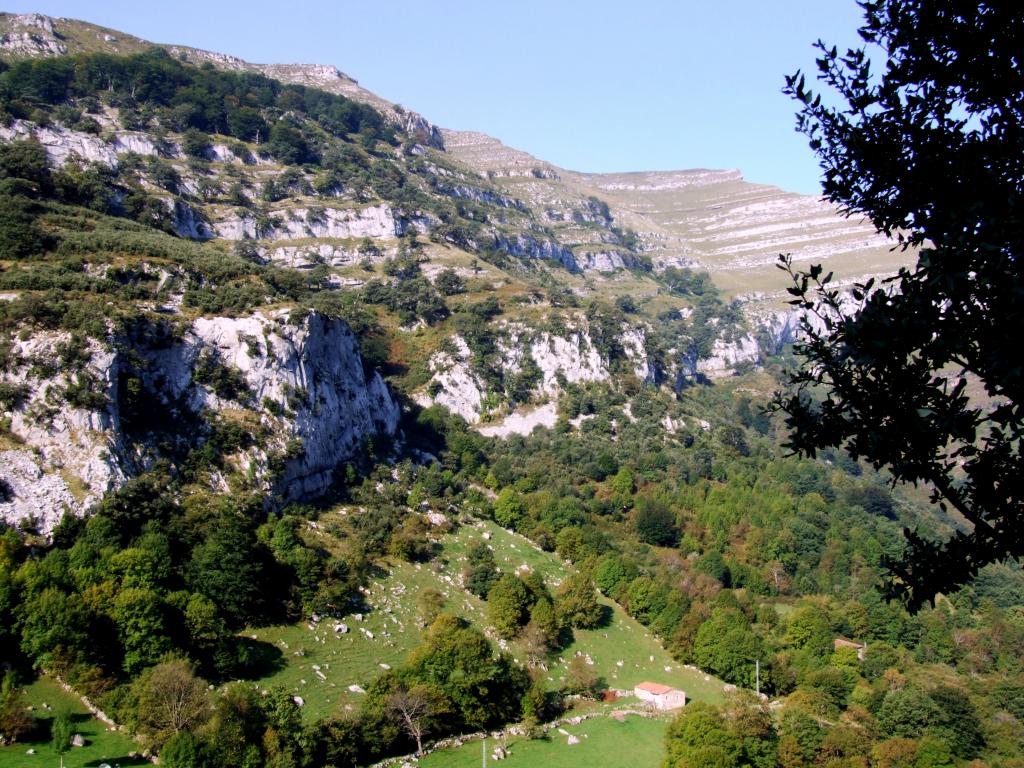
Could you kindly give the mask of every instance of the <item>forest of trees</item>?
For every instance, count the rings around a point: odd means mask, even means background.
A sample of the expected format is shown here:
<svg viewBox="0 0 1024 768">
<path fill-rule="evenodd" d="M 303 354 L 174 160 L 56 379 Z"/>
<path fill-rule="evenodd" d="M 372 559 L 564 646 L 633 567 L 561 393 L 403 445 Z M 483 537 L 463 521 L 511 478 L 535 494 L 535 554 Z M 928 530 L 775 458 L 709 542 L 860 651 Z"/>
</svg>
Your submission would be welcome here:
<svg viewBox="0 0 1024 768">
<path fill-rule="evenodd" d="M 998 560 L 912 612 L 883 589 L 888 566 L 903 554 L 903 528 L 930 543 L 964 530 L 872 457 L 830 442 L 798 458 L 783 416 L 767 411 L 768 390 L 791 375 L 790 356 L 769 360 L 760 373 L 710 385 L 639 381 L 628 364 L 621 331 L 637 305 L 629 296 L 584 298 L 556 282 L 538 283 L 536 296 L 548 298 L 548 328 L 571 316 L 585 325 L 612 378 L 600 384 L 562 384 L 556 426 L 527 435 L 488 439 L 445 410 L 405 401 L 400 441 L 368 440 L 317 504 L 285 506 L 257 491 L 225 493 L 208 478 L 261 435 L 204 415 L 202 423 L 166 425 L 144 407 L 130 374 L 122 377 L 124 434 L 172 444 L 172 430 L 195 429 L 203 438 L 165 453 L 82 516 L 66 515 L 48 540 L 26 525 L 0 527 L 0 741 L 37 738 L 41 720 L 26 709 L 22 686 L 41 674 L 56 676 L 101 706 L 169 768 L 351 766 L 421 750 L 434 738 L 523 722 L 530 736 L 578 698 L 595 699 L 608 684 L 577 660 L 559 685 L 536 672 L 572 644 L 574 633 L 605 626 L 611 600 L 653 633 L 673 656 L 740 688 L 721 705 L 692 702 L 668 729 L 666 768 L 947 768 L 1021 768 L 1024 751 L 1024 571 L 1017 559 Z M 0 375 L 8 372 L 10 339 L 42 330 L 68 333 L 50 365 L 81 366 L 83 341 L 162 343 L 178 330 L 139 307 L 162 296 L 143 259 L 158 260 L 181 281 L 184 311 L 239 313 L 274 303 L 344 317 L 358 333 L 367 370 L 393 367 L 418 386 L 426 368 L 409 342 L 451 330 L 465 340 L 473 372 L 511 405 L 532 401 L 542 373 L 531 360 L 509 373 L 497 351 L 512 298 L 490 286 L 473 294 L 463 273 L 450 268 L 428 280 L 419 232 L 409 226 L 376 276 L 352 291 L 327 290 L 325 270 L 292 270 L 265 264 L 250 240 L 232 249 L 173 236 L 173 205 L 189 201 L 178 168 L 165 157 L 129 157 L 114 171 L 71 163 L 55 169 L 37 141 L 0 145 L 0 289 L 20 294 L 0 304 Z M 411 179 L 426 166 L 392 161 L 403 139 L 370 106 L 259 76 L 190 66 L 155 50 L 129 58 L 93 54 L 0 66 L 0 118 L 59 123 L 95 133 L 99 102 L 118 109 L 124 125 L 160 138 L 176 132 L 189 163 L 207 164 L 214 133 L 242 154 L 264 150 L 282 172 L 259 188 L 207 189 L 204 193 L 248 211 L 261 228 L 276 226 L 264 205 L 298 192 L 421 205 L 440 222 L 429 238 L 508 266 L 507 258 L 476 241 L 488 210 L 427 198 Z M 419 511 L 424 507 L 451 511 L 453 526 L 493 519 L 568 565 L 561 584 L 501 568 L 487 545 L 472 546 L 452 582 L 484 601 L 484 618 L 473 624 L 448 612 L 438 594 L 417 595 L 423 638 L 405 659 L 369 683 L 359 707 L 309 722 L 290 693 L 253 684 L 281 663 L 281 650 L 241 630 L 367 610 L 363 590 L 378 569 L 401 560 L 441 570 L 437 547 Z M 655 279 L 660 295 L 693 301 L 690 320 L 673 307 L 658 319 L 648 350 L 657 369 L 669 351 L 697 357 L 745 324 L 738 305 L 724 302 L 706 273 L 671 267 Z M 249 395 L 237 369 L 199 359 L 194 378 L 229 400 Z M 308 533 L 334 504 L 354 511 L 323 526 L 331 548 Z M 27 392 L 2 380 L 0 402 L 6 412 L 21 407 Z M 87 382 L 60 395 L 81 408 L 98 407 Z M 68 723 L 54 717 L 49 736 L 66 748 Z M 521 660 L 499 649 L 510 641 L 525 651 Z M 591 213 L 607 221 L 608 209 L 591 200 Z"/>
</svg>

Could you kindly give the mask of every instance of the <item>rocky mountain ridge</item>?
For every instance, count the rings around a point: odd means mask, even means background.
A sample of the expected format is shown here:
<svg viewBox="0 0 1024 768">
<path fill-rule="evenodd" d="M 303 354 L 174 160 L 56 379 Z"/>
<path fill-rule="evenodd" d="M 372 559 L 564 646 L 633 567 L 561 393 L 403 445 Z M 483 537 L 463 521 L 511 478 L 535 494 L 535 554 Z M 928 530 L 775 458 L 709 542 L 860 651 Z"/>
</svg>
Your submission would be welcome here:
<svg viewBox="0 0 1024 768">
<path fill-rule="evenodd" d="M 21 326 L 0 377 L 12 412 L 3 434 L 6 472 L 0 514 L 23 519 L 38 497 L 41 530 L 52 528 L 65 507 L 78 512 L 168 451 L 128 413 L 143 396 L 165 420 L 193 423 L 192 434 L 164 439 L 170 450 L 196 450 L 219 440 L 227 446 L 224 461 L 210 469 L 204 481 L 224 491 L 242 479 L 280 503 L 317 496 L 329 487 L 334 471 L 375 435 L 395 436 L 403 415 L 383 378 L 360 353 L 359 342 L 342 319 L 307 311 L 312 294 L 323 294 L 331 307 L 361 305 L 360 334 L 386 338 L 386 354 L 412 350 L 405 360 L 392 361 L 390 387 L 423 406 L 442 405 L 488 434 L 503 436 L 556 422 L 559 397 L 576 386 L 681 387 L 755 367 L 795 339 L 799 318 L 778 303 L 782 290 L 774 265 L 778 250 L 792 251 L 797 263 L 823 259 L 846 281 L 894 270 L 900 259 L 866 225 L 844 219 L 820 201 L 745 182 L 736 170 L 589 175 L 561 169 L 480 133 L 447 131 L 367 91 L 334 67 L 317 65 L 254 65 L 228 55 L 164 45 L 170 57 L 151 65 L 178 69 L 210 63 L 217 71 L 257 74 L 369 104 L 391 132 L 350 129 L 297 108 L 307 92 L 294 89 L 289 107 L 249 107 L 256 132 L 228 135 L 189 128 L 189 113 L 142 103 L 108 89 L 34 111 L 17 101 L 0 132 L 0 142 L 39 145 L 53 173 L 97 179 L 109 192 L 108 211 L 124 217 L 132 200 L 145 223 L 196 245 L 184 263 L 156 255 L 176 249 L 120 227 L 92 242 L 88 232 L 71 232 L 62 252 L 83 254 L 70 267 L 96 283 L 93 290 L 111 290 L 109 275 L 134 287 L 124 310 L 145 316 L 144 328 L 171 321 L 178 329 L 154 348 L 147 334 L 126 341 L 110 321 L 86 342 L 65 331 Z M 96 54 L 145 56 L 151 44 L 122 33 L 67 19 L 0 15 L 0 54 L 12 61 Z M 33 267 L 15 260 L 0 264 L 10 303 L 37 299 L 49 280 L 25 277 Z M 57 350 L 87 343 L 77 371 L 58 359 Z M 44 228 L 62 230 L 66 214 L 54 210 Z"/>
</svg>

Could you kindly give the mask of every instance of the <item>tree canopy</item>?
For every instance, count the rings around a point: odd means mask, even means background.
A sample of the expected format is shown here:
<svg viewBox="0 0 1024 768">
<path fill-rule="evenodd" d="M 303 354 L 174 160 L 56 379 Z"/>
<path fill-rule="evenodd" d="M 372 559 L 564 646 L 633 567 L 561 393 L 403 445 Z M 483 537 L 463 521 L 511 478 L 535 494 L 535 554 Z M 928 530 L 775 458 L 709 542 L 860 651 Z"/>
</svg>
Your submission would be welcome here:
<svg viewBox="0 0 1024 768">
<path fill-rule="evenodd" d="M 1024 426 L 1019 340 L 1024 332 L 1021 199 L 1024 182 L 1024 77 L 1019 64 L 1024 18 L 1009 2 L 864 1 L 863 47 L 842 53 L 819 40 L 818 78 L 827 89 L 824 97 L 813 91 L 800 71 L 787 79 L 786 91 L 801 104 L 797 128 L 808 136 L 822 166 L 824 195 L 851 215 L 865 215 L 900 247 L 917 253 L 917 263 L 878 285 L 871 279 L 844 295 L 819 266 L 797 272 L 787 256 L 781 265 L 794 278 L 793 304 L 804 310 L 803 337 L 796 350 L 804 358 L 787 391 L 776 396 L 775 407 L 785 413 L 792 432 L 788 448 L 810 456 L 827 447 L 839 447 L 891 473 L 895 481 L 926 484 L 940 507 L 952 507 L 967 523 L 946 541 L 937 542 L 908 529 L 904 555 L 890 562 L 890 592 L 913 608 L 962 584 L 987 563 L 1024 554 L 1021 445 Z"/>
</svg>

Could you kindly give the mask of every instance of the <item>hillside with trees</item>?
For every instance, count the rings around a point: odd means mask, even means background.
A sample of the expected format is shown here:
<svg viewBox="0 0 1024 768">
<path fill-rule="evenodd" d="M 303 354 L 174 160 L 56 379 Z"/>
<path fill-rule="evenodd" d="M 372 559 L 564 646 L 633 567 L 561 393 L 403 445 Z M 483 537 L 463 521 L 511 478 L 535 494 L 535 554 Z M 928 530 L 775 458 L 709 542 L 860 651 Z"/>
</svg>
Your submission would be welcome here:
<svg viewBox="0 0 1024 768">
<path fill-rule="evenodd" d="M 878 423 L 839 422 L 858 382 L 875 381 L 862 353 L 834 358 L 837 339 L 879 343 L 877 327 L 806 322 L 794 355 L 794 314 L 778 306 L 768 318 L 717 285 L 714 273 L 655 251 L 619 191 L 608 202 L 577 178 L 513 154 L 521 176 L 501 176 L 480 144 L 447 151 L 436 128 L 379 98 L 285 79 L 132 40 L 129 51 L 87 48 L 96 30 L 79 22 L 4 16 L 63 46 L 5 55 L 0 66 L 0 300 L 0 763 L 34 750 L 73 757 L 81 695 L 113 722 L 138 750 L 172 768 L 353 766 L 424 753 L 442 738 L 494 732 L 543 743 L 569 718 L 622 716 L 638 706 L 630 688 L 648 673 L 688 687 L 690 702 L 678 716 L 660 719 L 667 768 L 1019 767 L 1024 749 L 1024 579 L 1014 538 L 904 603 L 893 599 L 893 573 L 906 584 L 921 553 L 951 553 L 938 542 L 977 542 L 969 522 L 987 521 L 1012 535 L 1020 436 L 1013 380 L 996 341 L 947 386 L 931 376 L 963 351 L 920 352 L 925 398 L 888 401 L 934 430 L 908 430 L 896 453 L 876 451 Z M 909 241 L 922 260 L 896 295 L 858 285 L 865 307 L 899 306 L 957 248 L 923 227 Z M 997 514 L 930 505 L 929 496 L 997 503 L 978 489 L 990 478 L 1009 506 Z M 952 435 L 943 476 L 903 458 Z M 823 271 L 788 263 L 802 311 Z M 829 191 L 837 204 L 860 201 L 849 189 L 836 170 Z M 830 115 L 793 79 L 810 122 Z M 43 708 L 39 690 L 74 703 L 78 714 Z M 879 409 L 890 392 L 880 377 L 868 395 Z M 823 278 L 824 297 L 839 314 L 848 308 Z M 952 410 L 926 411 L 940 389 Z"/>
</svg>

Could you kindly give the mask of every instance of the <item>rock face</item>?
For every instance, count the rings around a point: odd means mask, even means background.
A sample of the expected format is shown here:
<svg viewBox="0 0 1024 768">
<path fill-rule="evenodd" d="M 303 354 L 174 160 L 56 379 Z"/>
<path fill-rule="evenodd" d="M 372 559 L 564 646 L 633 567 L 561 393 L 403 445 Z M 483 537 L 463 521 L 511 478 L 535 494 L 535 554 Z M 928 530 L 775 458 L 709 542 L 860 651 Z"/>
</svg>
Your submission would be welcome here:
<svg viewBox="0 0 1024 768">
<path fill-rule="evenodd" d="M 579 251 L 574 256 L 574 262 L 578 270 L 586 272 L 598 272 L 607 273 L 636 267 L 638 263 L 636 257 L 632 254 L 611 250 L 605 251 Z"/>
<path fill-rule="evenodd" d="M 750 333 L 729 341 L 718 339 L 714 342 L 710 356 L 701 359 L 694 354 L 685 353 L 680 356 L 678 368 L 676 372 L 677 380 L 680 384 L 687 379 L 715 379 L 733 375 L 737 367 L 745 363 L 752 365 L 758 364 L 762 358 L 762 350 L 756 338 Z"/>
<path fill-rule="evenodd" d="M 0 497 L 0 519 L 12 522 L 33 518 L 41 531 L 51 530 L 66 510 L 80 511 L 97 501 L 103 493 L 127 479 L 118 457 L 118 411 L 109 399 L 117 390 L 118 354 L 93 342 L 78 349 L 67 334 L 51 332 L 13 341 L 8 356 L 7 372 L 1 375 L 4 384 L 19 390 L 10 410 L 10 434 L 23 443 L 23 448 L 6 451 L 0 458 L 0 481 L 10 489 Z"/>
<path fill-rule="evenodd" d="M 179 347 L 183 362 L 194 364 L 197 357 L 211 350 L 223 364 L 240 372 L 247 384 L 253 404 L 278 403 L 285 415 L 274 420 L 273 433 L 301 440 L 301 455 L 286 462 L 283 472 L 271 481 L 279 496 L 288 501 L 322 494 L 330 485 L 333 471 L 341 461 L 355 455 L 364 438 L 372 434 L 395 434 L 401 413 L 378 372 L 366 376 L 355 336 L 344 322 L 312 313 L 297 325 L 289 323 L 285 312 L 269 315 L 258 314 L 245 318 L 201 318 L 192 326 L 192 335 Z M 228 404 L 202 386 L 194 394 L 196 405 L 221 409 Z M 176 386 L 186 383 L 179 379 Z"/>
<path fill-rule="evenodd" d="M 80 513 L 155 458 L 157 423 L 178 423 L 196 430 L 176 437 L 192 447 L 206 440 L 208 417 L 239 418 L 243 428 L 260 431 L 255 444 L 230 458 L 228 466 L 243 472 L 278 501 L 308 498 L 326 490 L 339 463 L 351 457 L 370 434 L 395 434 L 401 413 L 379 373 L 365 373 L 355 336 L 344 322 L 313 313 L 294 323 L 284 311 L 241 318 L 200 318 L 179 338 L 164 338 L 158 344 L 115 340 L 109 349 L 92 342 L 83 355 L 65 333 L 42 333 L 14 343 L 3 384 L 18 395 L 11 411 L 10 434 L 25 447 L 0 453 L 0 519 L 13 524 L 33 517 L 38 530 L 47 533 L 66 511 Z"/>
<path fill-rule="evenodd" d="M 95 162 L 112 167 L 117 165 L 117 151 L 100 137 L 59 127 L 39 127 L 21 120 L 14 120 L 10 126 L 0 127 L 0 140 L 9 141 L 28 138 L 34 136 L 45 149 L 49 158 L 58 167 L 74 157 L 86 162 Z"/>
<path fill-rule="evenodd" d="M 294 268 L 307 269 L 322 263 L 337 267 L 351 266 L 367 258 L 371 263 L 383 260 L 385 251 L 381 250 L 379 255 L 374 257 L 365 255 L 356 247 L 347 247 L 326 243 L 317 243 L 304 246 L 292 246 L 286 245 L 262 249 L 262 255 L 268 261 L 280 266 Z"/>
<path fill-rule="evenodd" d="M 583 383 L 607 380 L 610 375 L 606 365 L 586 334 L 577 332 L 566 337 L 554 336 L 545 333 L 541 335 L 530 344 L 529 353 L 542 373 L 540 388 L 543 392 L 553 395 L 562 390 L 558 379 L 571 383 Z"/>
<path fill-rule="evenodd" d="M 790 253 L 798 266 L 825 261 L 838 279 L 862 281 L 872 276 L 892 273 L 906 258 L 892 251 L 894 243 L 876 232 L 870 224 L 856 217 L 844 218 L 836 207 L 819 198 L 786 192 L 778 188 L 746 182 L 738 170 L 701 170 L 581 175 L 577 177 L 621 215 L 623 210 L 643 217 L 641 240 L 657 268 L 695 263 L 710 272 L 719 288 L 739 294 L 757 288 L 765 294 L 760 298 L 777 310 L 784 296 L 785 282 L 776 268 L 779 253 Z"/>
<path fill-rule="evenodd" d="M 8 21 L 8 31 L 0 37 L 0 49 L 11 55 L 26 56 L 59 56 L 67 53 L 67 46 L 59 40 L 53 27 L 52 19 L 37 13 L 11 16 Z"/>
<path fill-rule="evenodd" d="M 517 324 L 506 327 L 506 335 L 497 345 L 502 357 L 502 367 L 509 374 L 519 373 L 531 363 L 539 374 L 534 391 L 535 400 L 547 404 L 530 412 L 532 416 L 519 416 L 512 419 L 508 429 L 481 429 L 487 434 L 506 434 L 527 432 L 539 423 L 548 426 L 554 423 L 555 414 L 553 401 L 563 390 L 565 384 L 607 381 L 611 376 L 608 364 L 595 347 L 587 330 L 582 328 L 557 335 L 546 332 L 537 333 Z M 472 352 L 463 338 L 454 335 L 447 349 L 438 352 L 431 358 L 429 366 L 433 375 L 428 389 L 429 395 L 421 395 L 418 400 L 425 405 L 435 404 L 442 405 L 472 424 L 478 423 L 484 414 L 488 400 L 488 387 L 471 366 Z M 636 376 L 645 384 L 655 380 L 656 372 L 646 353 L 644 333 L 641 328 L 623 328 L 621 339 L 623 348 Z"/>
<path fill-rule="evenodd" d="M 561 264 L 571 271 L 581 271 L 571 250 L 551 240 L 540 240 L 528 235 L 521 234 L 511 237 L 499 233 L 495 238 L 495 247 L 513 256 L 524 258 L 550 260 Z"/>
<path fill-rule="evenodd" d="M 387 203 L 360 208 L 342 209 L 326 208 L 315 211 L 303 208 L 272 212 L 273 226 L 269 230 L 259 231 L 257 220 L 250 218 L 243 219 L 234 214 L 214 224 L 216 236 L 229 240 L 260 239 L 275 241 L 309 238 L 335 238 L 340 239 L 368 237 L 372 239 L 392 238 L 401 233 L 403 227 L 397 220 L 391 207 Z"/>
</svg>

